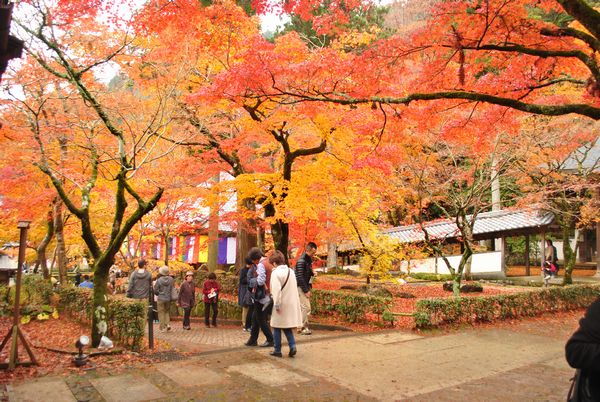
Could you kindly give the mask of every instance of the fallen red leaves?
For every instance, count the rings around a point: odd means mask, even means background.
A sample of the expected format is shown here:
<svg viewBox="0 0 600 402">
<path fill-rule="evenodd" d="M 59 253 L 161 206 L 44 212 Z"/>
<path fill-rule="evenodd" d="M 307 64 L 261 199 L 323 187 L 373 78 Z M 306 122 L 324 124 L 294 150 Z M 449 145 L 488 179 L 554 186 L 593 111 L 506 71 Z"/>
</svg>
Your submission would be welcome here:
<svg viewBox="0 0 600 402">
<path fill-rule="evenodd" d="M 26 378 L 43 376 L 51 374 L 66 374 L 83 370 L 72 366 L 72 355 L 51 351 L 44 348 L 49 348 L 76 351 L 75 342 L 79 336 L 89 333 L 89 328 L 82 326 L 66 317 L 42 321 L 33 321 L 25 325 L 20 326 L 31 346 L 39 365 L 28 367 L 19 366 L 14 371 L 0 370 L 0 384 Z M 112 355 L 96 356 L 90 359 L 91 363 L 85 367 L 108 368 L 116 371 L 136 365 L 147 364 L 149 360 L 138 354 L 124 351 L 124 353 Z M 12 326 L 12 318 L 0 318 L 0 336 L 4 337 Z M 19 340 L 19 360 L 24 361 L 29 360 L 28 355 Z M 10 342 L 0 354 L 0 362 L 8 361 L 8 355 L 10 348 Z M 86 348 L 85 353 L 90 352 Z"/>
</svg>

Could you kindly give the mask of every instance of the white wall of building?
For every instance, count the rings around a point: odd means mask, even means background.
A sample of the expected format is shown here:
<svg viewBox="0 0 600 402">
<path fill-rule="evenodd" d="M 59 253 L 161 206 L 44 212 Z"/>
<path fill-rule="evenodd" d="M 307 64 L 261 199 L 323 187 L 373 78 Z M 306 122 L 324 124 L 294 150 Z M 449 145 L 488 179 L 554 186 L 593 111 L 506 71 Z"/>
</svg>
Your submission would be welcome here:
<svg viewBox="0 0 600 402">
<path fill-rule="evenodd" d="M 478 253 L 472 255 L 471 270 L 471 274 L 492 273 L 502 273 L 502 263 L 501 252 L 495 250 L 494 252 Z M 429 258 L 410 261 L 410 272 L 414 273 L 418 272 L 444 274 L 451 274 L 442 258 Z M 446 256 L 454 270 L 458 268 L 461 257 L 459 254 L 454 256 Z M 408 261 L 402 261 L 401 266 L 402 271 L 408 271 Z"/>
</svg>

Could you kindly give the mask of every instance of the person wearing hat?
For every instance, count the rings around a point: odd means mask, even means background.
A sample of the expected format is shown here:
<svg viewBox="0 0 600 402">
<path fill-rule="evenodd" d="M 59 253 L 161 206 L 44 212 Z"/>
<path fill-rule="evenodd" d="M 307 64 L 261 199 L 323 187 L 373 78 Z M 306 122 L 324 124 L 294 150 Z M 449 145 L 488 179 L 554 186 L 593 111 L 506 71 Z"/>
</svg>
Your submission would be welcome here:
<svg viewBox="0 0 600 402">
<path fill-rule="evenodd" d="M 169 274 L 169 269 L 166 265 L 159 268 L 159 276 L 154 286 L 154 291 L 157 297 L 157 301 L 159 321 L 159 327 L 161 331 L 167 330 L 168 331 L 171 329 L 170 324 L 170 307 L 174 283 L 174 279 Z"/>
<path fill-rule="evenodd" d="M 193 281 L 194 271 L 188 271 L 185 275 L 185 281 L 181 284 L 179 294 L 177 305 L 184 309 L 183 328 L 185 330 L 190 330 L 190 317 L 191 311 L 195 304 L 195 285 Z"/>
</svg>

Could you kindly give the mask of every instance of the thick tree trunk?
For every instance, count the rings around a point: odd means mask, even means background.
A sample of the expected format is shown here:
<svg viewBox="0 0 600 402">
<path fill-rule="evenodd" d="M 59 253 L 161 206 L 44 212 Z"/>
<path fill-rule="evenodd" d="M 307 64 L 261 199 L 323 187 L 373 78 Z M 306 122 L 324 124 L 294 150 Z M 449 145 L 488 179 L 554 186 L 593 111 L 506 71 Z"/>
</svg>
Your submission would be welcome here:
<svg viewBox="0 0 600 402">
<path fill-rule="evenodd" d="M 163 235 L 165 249 L 164 262 L 164 263 L 167 267 L 169 263 L 169 255 L 170 245 L 169 238 L 170 232 L 168 227 L 167 227 L 164 232 L 164 237 Z"/>
<path fill-rule="evenodd" d="M 219 235 L 218 226 L 219 224 L 218 209 L 215 205 L 210 208 L 209 224 L 208 237 L 208 259 L 207 263 L 209 271 L 212 272 L 216 270 L 218 266 L 218 249 Z"/>
<path fill-rule="evenodd" d="M 563 243 L 564 267 L 565 271 L 564 275 L 563 284 L 572 284 L 572 273 L 575 263 L 576 256 L 571 246 L 570 241 L 570 234 L 572 229 L 574 225 L 572 219 L 568 217 L 564 217 L 561 226 L 562 239 Z"/>
<path fill-rule="evenodd" d="M 94 273 L 94 284 L 92 306 L 92 346 L 96 347 L 99 345 L 101 337 L 107 334 L 108 328 L 108 298 L 107 287 L 109 270 L 113 263 L 114 258 L 107 259 L 102 256 L 93 267 Z"/>
<path fill-rule="evenodd" d="M 238 222 L 236 242 L 236 264 L 239 270 L 240 269 L 245 266 L 245 259 L 250 249 L 258 245 L 258 240 L 256 224 L 256 220 L 252 218 L 241 218 L 239 222 Z M 254 215 L 255 211 L 255 204 L 252 198 L 246 198 L 241 201 L 238 206 L 241 211 L 248 211 L 248 213 Z"/>
<path fill-rule="evenodd" d="M 54 235 L 54 224 L 53 211 L 49 211 L 46 224 L 47 224 L 47 229 L 46 233 L 44 237 L 36 249 L 37 253 L 37 266 L 41 268 L 44 279 L 50 279 L 50 272 L 47 265 L 47 258 L 46 253 L 47 247 L 51 240 Z"/>
<path fill-rule="evenodd" d="M 67 283 L 67 277 L 66 256 L 64 236 L 63 210 L 62 207 L 63 203 L 59 201 L 55 205 L 53 213 L 54 213 L 54 229 L 56 240 L 56 255 L 59 274 L 59 282 L 64 285 Z"/>
<path fill-rule="evenodd" d="M 288 262 L 289 230 L 289 224 L 279 219 L 277 219 L 274 223 L 270 225 L 275 250 L 278 250 L 282 252 L 286 260 L 286 265 Z M 265 218 L 271 218 L 275 216 L 275 208 L 272 204 L 268 204 L 264 206 L 265 210 Z"/>
<path fill-rule="evenodd" d="M 333 268 L 337 267 L 337 259 L 338 257 L 336 245 L 334 242 L 328 242 L 327 245 L 328 254 L 327 255 L 327 268 Z"/>
</svg>

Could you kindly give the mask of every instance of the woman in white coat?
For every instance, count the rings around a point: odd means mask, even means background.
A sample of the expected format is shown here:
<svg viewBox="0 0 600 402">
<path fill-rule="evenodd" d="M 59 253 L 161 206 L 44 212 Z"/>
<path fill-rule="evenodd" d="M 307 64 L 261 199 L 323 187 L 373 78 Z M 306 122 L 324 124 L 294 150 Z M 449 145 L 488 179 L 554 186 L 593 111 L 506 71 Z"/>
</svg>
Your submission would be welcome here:
<svg viewBox="0 0 600 402">
<path fill-rule="evenodd" d="M 300 304 L 296 279 L 294 272 L 285 263 L 285 259 L 282 253 L 276 250 L 269 258 L 269 262 L 273 265 L 274 269 L 272 270 L 269 289 L 273 298 L 273 309 L 271 317 L 270 324 L 273 329 L 274 341 L 274 349 L 270 354 L 271 356 L 282 357 L 281 348 L 281 332 L 284 332 L 288 342 L 289 348 L 289 356 L 292 357 L 297 353 L 293 330 L 302 325 L 302 314 Z"/>
</svg>

